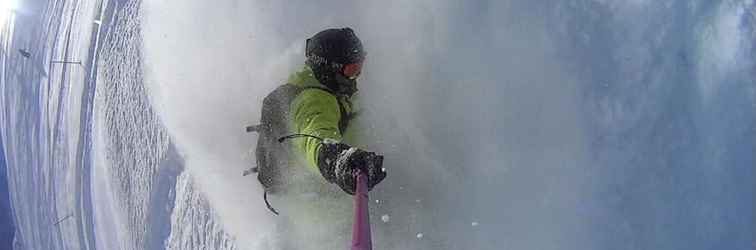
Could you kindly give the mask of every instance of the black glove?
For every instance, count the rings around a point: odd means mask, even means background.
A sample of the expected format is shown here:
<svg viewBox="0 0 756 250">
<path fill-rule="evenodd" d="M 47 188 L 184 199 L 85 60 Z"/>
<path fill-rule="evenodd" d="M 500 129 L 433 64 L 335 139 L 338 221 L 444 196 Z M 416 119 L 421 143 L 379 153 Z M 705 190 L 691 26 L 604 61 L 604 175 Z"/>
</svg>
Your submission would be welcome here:
<svg viewBox="0 0 756 250">
<path fill-rule="evenodd" d="M 347 193 L 354 195 L 356 188 L 356 178 L 358 171 L 362 171 L 367 175 L 368 181 L 368 189 L 370 190 L 379 183 L 386 177 L 386 173 L 382 167 L 383 160 L 383 156 L 375 153 L 366 151 L 341 143 L 331 140 L 325 140 L 321 145 L 319 149 L 318 166 L 321 173 L 326 180 L 337 185 Z"/>
</svg>

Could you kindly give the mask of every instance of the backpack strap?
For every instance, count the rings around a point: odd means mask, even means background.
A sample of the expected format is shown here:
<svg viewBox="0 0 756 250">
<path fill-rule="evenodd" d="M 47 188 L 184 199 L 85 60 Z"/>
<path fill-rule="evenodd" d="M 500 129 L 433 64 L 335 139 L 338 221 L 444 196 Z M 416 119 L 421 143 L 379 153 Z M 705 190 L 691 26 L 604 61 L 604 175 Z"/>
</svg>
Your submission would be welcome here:
<svg viewBox="0 0 756 250">
<path fill-rule="evenodd" d="M 269 210 L 270 211 L 276 215 L 279 215 L 279 212 L 273 208 L 271 204 L 269 202 L 267 198 L 267 195 L 268 191 L 266 190 L 264 190 L 263 196 L 264 202 L 265 202 L 267 207 Z"/>
<path fill-rule="evenodd" d="M 257 125 L 251 125 L 246 127 L 246 132 L 259 132 L 261 128 L 259 124 Z"/>
</svg>

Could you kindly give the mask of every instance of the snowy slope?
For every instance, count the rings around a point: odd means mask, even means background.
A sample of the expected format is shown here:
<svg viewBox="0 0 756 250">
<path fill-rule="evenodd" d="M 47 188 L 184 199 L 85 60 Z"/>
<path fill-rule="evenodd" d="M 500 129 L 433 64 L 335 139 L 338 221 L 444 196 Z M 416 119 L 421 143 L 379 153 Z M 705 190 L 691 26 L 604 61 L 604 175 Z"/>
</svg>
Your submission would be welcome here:
<svg viewBox="0 0 756 250">
<path fill-rule="evenodd" d="M 50 1 L 45 3 L 30 1 L 18 10 L 13 35 L 4 46 L 3 62 L 3 132 L 6 138 L 11 196 L 14 212 L 14 221 L 18 224 L 17 247 L 36 249 L 67 248 L 86 249 L 93 247 L 94 235 L 89 215 L 92 205 L 89 196 L 88 164 L 84 164 L 88 150 L 86 136 L 88 127 L 84 123 L 92 118 L 85 112 L 91 108 L 90 76 L 86 70 L 94 59 L 90 46 L 99 36 L 99 29 L 90 22 L 99 13 L 101 1 Z M 75 59 L 82 64 L 47 64 L 50 60 Z M 19 49 L 29 50 L 32 55 L 28 59 L 15 52 Z M 72 218 L 53 226 L 55 221 L 70 214 Z"/>
</svg>

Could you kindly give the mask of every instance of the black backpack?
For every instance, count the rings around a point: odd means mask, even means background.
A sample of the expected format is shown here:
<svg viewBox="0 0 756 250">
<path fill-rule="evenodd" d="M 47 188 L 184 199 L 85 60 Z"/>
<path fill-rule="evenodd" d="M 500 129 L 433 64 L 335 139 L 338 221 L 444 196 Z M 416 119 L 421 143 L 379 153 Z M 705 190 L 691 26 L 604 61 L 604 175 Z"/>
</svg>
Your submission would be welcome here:
<svg viewBox="0 0 756 250">
<path fill-rule="evenodd" d="M 283 177 L 288 176 L 288 172 L 294 170 L 290 168 L 292 158 L 290 145 L 280 142 L 280 139 L 288 136 L 291 130 L 288 123 L 290 120 L 290 105 L 293 100 L 298 94 L 307 89 L 320 89 L 333 94 L 330 90 L 323 87 L 316 86 L 302 87 L 287 83 L 280 86 L 266 96 L 263 100 L 261 116 L 259 125 L 247 127 L 247 132 L 256 132 L 259 134 L 255 153 L 257 166 L 244 172 L 244 176 L 257 172 L 259 181 L 267 193 L 276 193 L 281 192 L 285 184 Z M 342 120 L 339 125 L 339 129 L 343 131 L 346 127 L 350 117 L 346 112 L 340 101 L 339 106 L 342 116 Z"/>
<path fill-rule="evenodd" d="M 278 214 L 267 201 L 267 193 L 282 193 L 286 183 L 284 177 L 290 176 L 290 171 L 296 171 L 292 161 L 293 157 L 290 146 L 281 141 L 290 135 L 289 121 L 291 120 L 290 113 L 290 105 L 294 98 L 303 91 L 309 89 L 319 89 L 338 96 L 328 89 L 318 86 L 301 87 L 288 83 L 278 87 L 264 98 L 261 113 L 260 124 L 246 127 L 246 132 L 258 132 L 258 139 L 255 153 L 257 166 L 244 171 L 244 176 L 254 173 L 258 174 L 257 178 L 264 189 L 264 198 L 268 207 L 273 213 Z M 342 119 L 339 123 L 339 130 L 343 133 L 348 125 L 348 122 L 356 115 L 348 113 L 339 100 L 339 107 Z"/>
</svg>

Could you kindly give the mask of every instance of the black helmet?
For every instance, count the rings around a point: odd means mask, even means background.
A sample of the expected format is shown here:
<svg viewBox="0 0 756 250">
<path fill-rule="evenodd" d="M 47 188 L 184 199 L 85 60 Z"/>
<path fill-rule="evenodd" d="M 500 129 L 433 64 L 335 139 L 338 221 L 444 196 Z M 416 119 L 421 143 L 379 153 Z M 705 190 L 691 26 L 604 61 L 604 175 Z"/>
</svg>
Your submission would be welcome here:
<svg viewBox="0 0 756 250">
<path fill-rule="evenodd" d="M 351 28 L 342 28 L 340 29 L 329 29 L 319 32 L 309 39 L 307 39 L 305 53 L 307 59 L 306 63 L 313 71 L 317 79 L 328 88 L 341 94 L 351 95 L 357 91 L 356 86 L 356 78 L 359 74 L 366 54 L 358 37 L 356 36 Z"/>
</svg>

